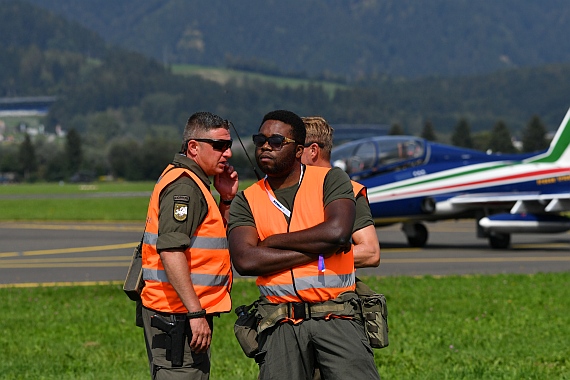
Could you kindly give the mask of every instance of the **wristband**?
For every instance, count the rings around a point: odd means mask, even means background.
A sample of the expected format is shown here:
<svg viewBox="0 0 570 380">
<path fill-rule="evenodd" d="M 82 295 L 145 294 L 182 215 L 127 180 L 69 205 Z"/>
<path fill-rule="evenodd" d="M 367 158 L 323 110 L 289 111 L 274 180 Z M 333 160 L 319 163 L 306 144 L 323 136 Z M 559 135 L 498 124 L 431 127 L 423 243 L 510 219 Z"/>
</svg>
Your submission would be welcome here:
<svg viewBox="0 0 570 380">
<path fill-rule="evenodd" d="M 233 199 L 226 200 L 224 199 L 220 199 L 220 202 L 226 205 L 230 205 L 232 203 Z"/>
<path fill-rule="evenodd" d="M 190 319 L 200 318 L 205 316 L 206 315 L 206 311 L 207 310 L 203 309 L 202 310 L 194 312 L 190 312 L 186 314 L 187 318 Z"/>
</svg>

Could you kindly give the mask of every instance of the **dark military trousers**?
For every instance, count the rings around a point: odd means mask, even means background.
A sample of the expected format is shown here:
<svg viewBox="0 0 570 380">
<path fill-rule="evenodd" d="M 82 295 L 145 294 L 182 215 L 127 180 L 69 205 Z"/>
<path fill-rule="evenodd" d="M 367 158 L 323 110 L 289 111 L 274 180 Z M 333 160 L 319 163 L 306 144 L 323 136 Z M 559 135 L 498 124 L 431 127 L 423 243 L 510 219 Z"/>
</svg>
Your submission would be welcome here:
<svg viewBox="0 0 570 380">
<path fill-rule="evenodd" d="M 189 345 L 189 337 L 186 337 L 184 350 L 183 365 L 180 367 L 173 367 L 170 361 L 166 359 L 166 349 L 164 346 L 164 332 L 156 328 L 151 326 L 151 317 L 155 314 L 160 314 L 164 316 L 168 316 L 168 314 L 158 312 L 142 307 L 142 314 L 145 339 L 151 376 L 152 380 L 208 380 L 210 371 L 210 349 L 206 353 L 198 354 L 191 351 Z M 212 317 L 208 316 L 208 321 L 213 332 Z"/>
<path fill-rule="evenodd" d="M 279 324 L 262 332 L 259 337 L 260 352 L 256 357 L 260 370 L 259 379 L 312 380 L 315 364 L 318 363 L 322 379 L 329 380 L 364 379 L 380 379 L 374 360 L 373 350 L 369 344 L 360 321 L 349 319 L 333 318 L 328 320 L 322 319 L 310 319 L 296 325 L 287 322 Z"/>
</svg>

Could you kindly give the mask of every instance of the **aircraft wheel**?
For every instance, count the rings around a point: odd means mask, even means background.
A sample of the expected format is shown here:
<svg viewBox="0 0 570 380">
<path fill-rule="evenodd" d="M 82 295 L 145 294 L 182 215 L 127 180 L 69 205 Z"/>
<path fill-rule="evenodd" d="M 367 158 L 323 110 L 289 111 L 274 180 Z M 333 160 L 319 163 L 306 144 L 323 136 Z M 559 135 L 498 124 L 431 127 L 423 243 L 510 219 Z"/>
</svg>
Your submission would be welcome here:
<svg viewBox="0 0 570 380">
<path fill-rule="evenodd" d="M 423 224 L 419 223 L 415 223 L 410 226 L 405 226 L 408 227 L 404 229 L 408 242 L 411 247 L 424 247 L 428 239 L 428 230 Z M 409 230 L 411 226 L 411 231 Z"/>
<path fill-rule="evenodd" d="M 509 247 L 510 243 L 510 234 L 494 233 L 489 236 L 489 240 L 490 246 L 494 249 L 506 249 Z"/>
</svg>

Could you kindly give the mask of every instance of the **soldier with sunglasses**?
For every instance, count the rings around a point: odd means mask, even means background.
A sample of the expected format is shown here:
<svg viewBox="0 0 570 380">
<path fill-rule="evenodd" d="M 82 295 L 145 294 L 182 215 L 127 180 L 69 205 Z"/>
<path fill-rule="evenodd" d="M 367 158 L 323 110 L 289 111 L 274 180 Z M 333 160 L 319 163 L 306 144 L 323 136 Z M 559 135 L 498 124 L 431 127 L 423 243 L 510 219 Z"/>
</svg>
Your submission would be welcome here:
<svg viewBox="0 0 570 380">
<path fill-rule="evenodd" d="M 253 136 L 257 165 L 267 176 L 237 195 L 231 207 L 228 234 L 230 252 L 235 269 L 242 275 L 255 276 L 260 295 L 257 305 L 258 325 L 258 352 L 254 357 L 260 368 L 259 379 L 312 379 L 317 364 L 324 379 L 380 379 L 374 363 L 374 356 L 358 316 L 359 306 L 355 289 L 355 274 L 353 253 L 350 239 L 355 218 L 355 201 L 353 189 L 348 175 L 340 169 L 309 166 L 301 164 L 306 132 L 302 119 L 291 111 L 278 110 L 266 114 L 257 134 Z"/>
<path fill-rule="evenodd" d="M 230 292 L 232 281 L 232 271 L 226 236 L 226 221 L 229 216 L 229 207 L 238 189 L 238 175 L 228 161 L 232 155 L 229 122 L 208 112 L 197 112 L 189 118 L 183 133 L 183 144 L 180 152 L 162 173 L 152 193 L 149 205 L 143 242 L 143 275 L 145 285 L 141 293 L 142 305 L 142 318 L 151 374 L 152 379 L 208 379 L 210 370 L 210 346 L 213 328 L 213 317 L 231 310 Z M 220 196 L 219 205 L 210 192 L 211 183 L 210 177 L 213 177 L 213 184 Z"/>
</svg>

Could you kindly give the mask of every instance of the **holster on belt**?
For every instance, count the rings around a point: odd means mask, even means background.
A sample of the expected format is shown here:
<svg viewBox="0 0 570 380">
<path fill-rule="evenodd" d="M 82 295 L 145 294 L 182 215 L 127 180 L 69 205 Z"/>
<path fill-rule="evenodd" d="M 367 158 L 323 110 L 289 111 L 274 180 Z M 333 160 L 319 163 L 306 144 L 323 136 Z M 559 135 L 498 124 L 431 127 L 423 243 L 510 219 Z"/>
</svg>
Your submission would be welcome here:
<svg viewBox="0 0 570 380">
<path fill-rule="evenodd" d="M 153 346 L 160 346 L 166 349 L 166 359 L 171 361 L 173 367 L 179 367 L 183 365 L 183 360 L 186 337 L 191 335 L 189 324 L 185 315 L 175 315 L 173 314 L 168 317 L 156 314 L 151 317 L 151 326 L 157 328 L 165 333 L 163 343 L 159 344 L 159 339 L 153 342 Z"/>
<path fill-rule="evenodd" d="M 258 310 L 257 312 L 261 320 L 258 326 L 258 334 L 283 320 L 304 320 L 326 318 L 330 316 L 351 317 L 357 317 L 360 312 L 360 305 L 358 301 L 358 296 L 353 292 L 345 292 L 334 299 L 317 303 L 310 303 L 300 302 L 275 304 L 268 301 L 265 297 L 261 297 L 257 306 Z"/>
</svg>

